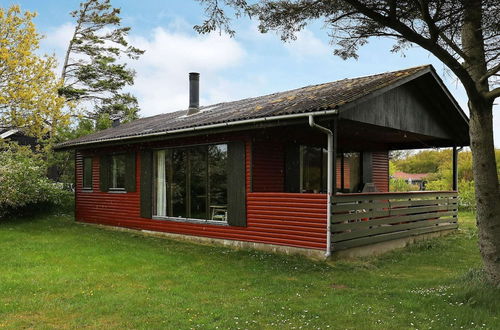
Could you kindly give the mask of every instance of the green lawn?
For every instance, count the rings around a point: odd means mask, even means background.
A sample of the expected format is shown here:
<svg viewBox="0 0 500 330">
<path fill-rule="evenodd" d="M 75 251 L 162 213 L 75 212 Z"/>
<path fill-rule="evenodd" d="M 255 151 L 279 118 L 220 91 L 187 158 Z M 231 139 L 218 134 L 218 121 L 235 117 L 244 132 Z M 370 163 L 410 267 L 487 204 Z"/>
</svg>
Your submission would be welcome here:
<svg viewBox="0 0 500 330">
<path fill-rule="evenodd" d="M 426 242 L 378 258 L 327 263 L 315 262 L 299 257 L 291 257 L 253 251 L 239 251 L 218 247 L 198 245 L 75 224 L 69 215 L 41 216 L 35 219 L 0 221 L 0 328 L 69 328 L 80 327 L 103 328 L 231 328 L 382 329 L 410 329 L 477 328 L 500 329 L 500 290 L 489 288 L 481 280 L 480 263 L 472 214 L 461 213 L 461 228 L 456 234 Z"/>
</svg>

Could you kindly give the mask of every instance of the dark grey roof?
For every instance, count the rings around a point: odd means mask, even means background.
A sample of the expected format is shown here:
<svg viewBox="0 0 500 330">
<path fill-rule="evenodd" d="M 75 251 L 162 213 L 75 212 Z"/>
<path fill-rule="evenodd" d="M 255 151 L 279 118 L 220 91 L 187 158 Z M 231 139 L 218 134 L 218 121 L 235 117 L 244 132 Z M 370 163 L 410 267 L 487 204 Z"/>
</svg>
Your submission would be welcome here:
<svg viewBox="0 0 500 330">
<path fill-rule="evenodd" d="M 87 144 L 103 143 L 110 140 L 138 138 L 151 135 L 160 135 L 164 133 L 174 133 L 182 129 L 195 128 L 201 129 L 205 126 L 216 124 L 236 122 L 245 120 L 296 114 L 336 108 L 359 99 L 382 88 L 395 84 L 406 78 L 433 70 L 430 65 L 426 65 L 402 70 L 363 77 L 336 81 L 252 98 L 200 107 L 200 112 L 186 117 L 187 110 L 178 111 L 139 119 L 122 125 L 58 144 L 55 149 L 64 149 Z"/>
</svg>

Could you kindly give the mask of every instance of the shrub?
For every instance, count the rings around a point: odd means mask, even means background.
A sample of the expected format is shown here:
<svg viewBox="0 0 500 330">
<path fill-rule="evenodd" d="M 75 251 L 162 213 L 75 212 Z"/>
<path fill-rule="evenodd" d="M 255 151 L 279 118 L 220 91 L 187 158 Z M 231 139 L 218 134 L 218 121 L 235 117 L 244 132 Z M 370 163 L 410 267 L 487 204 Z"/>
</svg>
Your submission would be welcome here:
<svg viewBox="0 0 500 330">
<path fill-rule="evenodd" d="M 392 179 L 391 177 L 389 187 L 390 185 L 390 191 L 395 192 L 397 192 L 418 191 L 419 190 L 419 186 L 417 185 L 409 184 L 403 179 Z"/>
<path fill-rule="evenodd" d="M 476 207 L 475 197 L 474 182 L 466 180 L 460 180 L 458 187 L 458 191 L 459 195 L 458 198 L 458 203 L 459 209 L 463 210 L 467 210 L 474 211 Z M 447 179 L 442 179 L 428 182 L 426 186 L 426 190 L 433 191 L 440 191 L 451 190 L 452 183 Z"/>
<path fill-rule="evenodd" d="M 46 177 L 46 172 L 47 168 L 44 160 L 41 155 L 35 152 L 28 147 L 24 147 L 13 144 L 10 144 L 1 146 L 0 153 L 0 217 L 4 217 L 14 213 L 18 215 L 35 210 L 44 209 L 54 206 L 62 206 L 67 205 L 70 201 L 69 193 L 65 191 L 59 186 Z"/>
<path fill-rule="evenodd" d="M 460 209 L 465 210 L 469 210 L 474 211 L 476 208 L 474 181 L 469 181 L 463 180 L 459 182 L 458 189 L 459 194 L 458 201 L 458 205 Z"/>
<path fill-rule="evenodd" d="M 451 190 L 452 186 L 452 185 L 451 181 L 446 178 L 445 179 L 441 179 L 427 182 L 426 186 L 426 190 L 431 191 L 446 191 Z"/>
</svg>

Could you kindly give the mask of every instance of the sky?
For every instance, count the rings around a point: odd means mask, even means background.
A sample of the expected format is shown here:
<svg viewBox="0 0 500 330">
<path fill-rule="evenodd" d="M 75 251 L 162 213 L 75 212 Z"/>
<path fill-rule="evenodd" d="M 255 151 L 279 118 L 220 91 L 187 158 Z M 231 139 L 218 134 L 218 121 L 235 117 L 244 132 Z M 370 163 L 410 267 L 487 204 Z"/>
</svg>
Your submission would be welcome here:
<svg viewBox="0 0 500 330">
<path fill-rule="evenodd" d="M 297 40 L 285 43 L 274 33 L 262 34 L 258 32 L 257 23 L 245 18 L 233 21 L 233 29 L 237 31 L 234 38 L 221 34 L 199 35 L 193 30 L 193 26 L 202 23 L 204 16 L 203 8 L 195 0 L 112 0 L 112 5 L 121 8 L 122 25 L 132 27 L 129 37 L 131 44 L 147 52 L 137 61 L 129 61 L 128 65 L 136 71 L 135 85 L 128 89 L 138 98 L 142 117 L 188 108 L 188 72 L 200 72 L 200 104 L 205 105 L 263 95 L 305 86 L 401 69 L 426 64 L 432 64 L 464 111 L 468 114 L 466 94 L 461 85 L 443 64 L 428 52 L 416 46 L 403 53 L 390 53 L 393 42 L 387 39 L 373 39 L 359 51 L 359 59 L 345 60 L 333 55 L 334 45 L 330 44 L 327 28 L 320 22 L 313 22 L 298 34 Z M 45 37 L 41 42 L 40 53 L 54 54 L 61 63 L 75 23 L 69 13 L 79 7 L 79 0 L 0 0 L 2 7 L 18 4 L 24 10 L 36 11 L 38 15 L 34 20 L 38 30 Z M 494 124 L 495 146 L 500 149 L 500 106 L 496 105 L 494 109 Z"/>
</svg>

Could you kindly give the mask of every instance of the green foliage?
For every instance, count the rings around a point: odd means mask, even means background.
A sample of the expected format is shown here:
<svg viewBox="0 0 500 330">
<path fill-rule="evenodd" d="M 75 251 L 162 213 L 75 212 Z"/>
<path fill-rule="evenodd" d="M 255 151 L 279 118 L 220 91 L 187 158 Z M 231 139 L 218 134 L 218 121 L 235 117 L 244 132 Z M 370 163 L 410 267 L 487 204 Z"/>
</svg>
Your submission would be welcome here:
<svg viewBox="0 0 500 330">
<path fill-rule="evenodd" d="M 434 180 L 430 180 L 426 185 L 426 190 L 435 191 L 447 191 L 451 190 L 452 186 L 451 178 L 450 180 L 446 179 L 436 179 Z"/>
<path fill-rule="evenodd" d="M 65 141 L 78 138 L 93 133 L 96 129 L 104 129 L 111 126 L 111 121 L 108 114 L 104 114 L 95 122 L 90 119 L 82 118 L 75 122 L 74 126 L 68 126 L 59 128 L 53 142 L 56 144 Z M 47 153 L 47 158 L 48 166 L 52 171 L 53 176 L 60 182 L 67 183 L 73 183 L 75 179 L 74 176 L 75 166 L 74 151 L 61 151 L 55 152 L 51 151 Z"/>
<path fill-rule="evenodd" d="M 120 9 L 111 7 L 110 0 L 86 0 L 80 4 L 80 8 L 70 13 L 76 21 L 76 25 L 73 39 L 69 42 L 61 77 L 65 85 L 60 89 L 60 93 L 70 100 L 85 104 L 87 109 L 85 114 L 87 118 L 98 120 L 104 114 L 114 118 L 129 120 L 136 119 L 139 108 L 136 98 L 131 94 L 121 92 L 124 87 L 133 85 L 135 72 L 124 63 L 119 61 L 122 56 L 131 59 L 137 59 L 145 52 L 130 45 L 126 39 L 131 27 L 121 27 Z M 103 125 L 96 125 L 96 129 L 101 129 Z"/>
<path fill-rule="evenodd" d="M 389 175 L 391 178 L 394 174 L 394 173 L 398 171 L 396 164 L 392 161 L 390 161 L 389 164 Z"/>
<path fill-rule="evenodd" d="M 36 30 L 33 20 L 36 15 L 28 11 L 23 12 L 19 6 L 14 5 L 6 10 L 0 7 L 0 125 L 5 126 L 22 128 L 24 132 L 39 138 L 43 138 L 52 134 L 56 128 L 62 125 L 67 125 L 69 116 L 63 109 L 65 102 L 64 98 L 58 95 L 58 90 L 60 83 L 53 71 L 57 65 L 54 56 L 39 56 L 37 52 L 41 37 Z"/>
<path fill-rule="evenodd" d="M 465 210 L 475 210 L 476 208 L 475 192 L 474 185 L 474 181 L 469 181 L 463 180 L 459 182 L 459 188 L 458 186 L 459 193 L 459 197 L 458 201 L 459 205 L 459 208 Z"/>
<path fill-rule="evenodd" d="M 390 186 L 390 190 L 394 192 L 400 192 L 415 191 L 419 190 L 419 186 L 417 185 L 409 184 L 403 179 L 392 179 L 391 177 L 389 185 Z"/>
<path fill-rule="evenodd" d="M 61 186 L 54 183 L 46 177 L 47 167 L 41 153 L 34 152 L 28 147 L 19 146 L 13 143 L 8 144 L 3 143 L 1 147 L 0 158 L 0 218 L 14 213 L 18 215 L 30 209 L 36 210 L 42 207 L 55 206 L 65 206 L 70 200 L 69 193 L 63 190 Z"/>
<path fill-rule="evenodd" d="M 443 150 L 439 151 L 431 150 L 426 150 L 409 156 L 405 158 L 401 158 L 394 161 L 395 164 L 399 170 L 408 173 L 436 173 L 441 165 L 447 162 L 451 163 L 451 150 Z"/>
<path fill-rule="evenodd" d="M 406 156 L 394 158 L 390 161 L 390 172 L 391 174 L 397 171 L 402 171 L 410 173 L 431 173 L 427 178 L 426 190 L 435 190 L 439 191 L 452 189 L 452 157 L 451 150 L 432 150 L 428 151 L 424 151 L 414 154 L 406 154 Z M 472 166 L 472 153 L 469 151 L 460 151 L 458 161 L 458 172 L 459 184 L 458 188 L 459 194 L 459 208 L 465 210 L 475 210 L 476 205 Z M 407 191 L 404 183 L 399 183 L 395 180 L 391 178 L 390 185 L 391 191 Z M 497 172 L 500 179 L 500 149 L 495 149 Z M 428 172 L 425 171 L 432 170 Z"/>
</svg>

